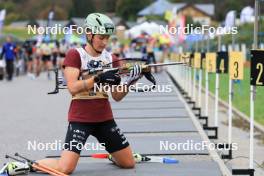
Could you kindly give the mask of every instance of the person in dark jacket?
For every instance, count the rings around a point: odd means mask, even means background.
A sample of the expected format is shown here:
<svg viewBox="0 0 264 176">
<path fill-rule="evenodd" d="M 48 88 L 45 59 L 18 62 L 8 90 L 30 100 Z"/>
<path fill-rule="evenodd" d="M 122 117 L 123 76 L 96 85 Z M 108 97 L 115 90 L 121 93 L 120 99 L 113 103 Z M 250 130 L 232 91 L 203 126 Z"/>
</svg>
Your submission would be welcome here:
<svg viewBox="0 0 264 176">
<path fill-rule="evenodd" d="M 14 62 L 16 58 L 16 51 L 15 53 L 16 46 L 12 41 L 11 37 L 7 37 L 6 39 L 6 43 L 3 45 L 2 52 L 0 58 L 2 61 L 4 54 L 5 56 L 6 67 L 7 79 L 9 81 L 11 81 L 13 77 L 14 67 Z"/>
</svg>

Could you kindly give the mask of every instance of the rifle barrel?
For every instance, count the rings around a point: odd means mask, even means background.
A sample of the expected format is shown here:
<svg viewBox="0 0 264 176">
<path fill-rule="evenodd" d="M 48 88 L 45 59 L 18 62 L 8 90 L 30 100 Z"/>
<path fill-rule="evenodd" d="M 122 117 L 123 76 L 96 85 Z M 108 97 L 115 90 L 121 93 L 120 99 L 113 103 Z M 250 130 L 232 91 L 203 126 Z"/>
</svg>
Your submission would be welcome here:
<svg viewBox="0 0 264 176">
<path fill-rule="evenodd" d="M 149 64 L 146 66 L 150 67 L 163 66 L 176 65 L 187 64 L 183 62 L 171 62 L 169 63 L 165 63 L 153 64 Z"/>
</svg>

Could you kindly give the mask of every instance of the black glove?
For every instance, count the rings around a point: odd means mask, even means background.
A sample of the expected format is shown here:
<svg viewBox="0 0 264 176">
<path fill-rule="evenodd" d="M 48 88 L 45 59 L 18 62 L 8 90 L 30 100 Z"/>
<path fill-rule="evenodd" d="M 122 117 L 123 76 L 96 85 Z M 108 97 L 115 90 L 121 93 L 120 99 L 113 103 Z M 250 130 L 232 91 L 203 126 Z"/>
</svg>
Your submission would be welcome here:
<svg viewBox="0 0 264 176">
<path fill-rule="evenodd" d="M 121 81 L 121 77 L 120 77 L 118 73 L 117 75 L 118 70 L 110 70 L 112 71 L 107 71 L 100 74 L 96 76 L 95 75 L 94 81 L 98 84 L 103 83 L 101 84 L 105 83 L 111 85 L 119 85 Z"/>
</svg>

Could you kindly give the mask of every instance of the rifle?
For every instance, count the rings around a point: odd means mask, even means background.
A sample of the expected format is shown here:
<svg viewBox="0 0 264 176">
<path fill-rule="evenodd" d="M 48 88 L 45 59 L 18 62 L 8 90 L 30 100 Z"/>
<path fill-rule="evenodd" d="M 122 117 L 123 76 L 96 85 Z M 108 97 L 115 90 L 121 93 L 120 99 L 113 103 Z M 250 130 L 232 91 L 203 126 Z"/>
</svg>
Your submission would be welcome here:
<svg viewBox="0 0 264 176">
<path fill-rule="evenodd" d="M 110 65 L 114 63 L 120 61 L 132 60 L 133 61 L 146 61 L 141 59 L 137 59 L 125 58 L 127 59 L 122 59 L 109 63 L 105 65 L 101 65 L 99 61 L 93 61 L 93 63 L 90 63 L 90 67 L 86 70 L 82 70 L 81 74 L 86 76 L 87 75 L 95 75 L 108 71 L 116 71 L 120 75 L 124 75 L 129 73 L 132 68 L 133 70 L 133 65 L 129 63 L 125 64 L 124 65 L 124 66 L 113 68 Z M 186 63 L 182 62 L 171 62 L 169 63 L 149 64 L 142 64 L 142 73 L 148 81 L 150 81 L 153 85 L 148 89 L 149 90 L 139 89 L 133 91 L 140 92 L 149 91 L 155 88 L 156 86 L 156 82 L 155 78 L 151 73 L 151 68 L 154 67 L 163 66 L 178 65 L 182 65 Z M 54 91 L 47 93 L 50 94 L 55 94 L 59 93 L 59 89 L 67 89 L 67 86 L 65 82 L 63 77 L 59 77 L 59 70 L 60 69 L 56 68 L 51 70 L 54 71 L 55 75 L 55 87 Z"/>
</svg>

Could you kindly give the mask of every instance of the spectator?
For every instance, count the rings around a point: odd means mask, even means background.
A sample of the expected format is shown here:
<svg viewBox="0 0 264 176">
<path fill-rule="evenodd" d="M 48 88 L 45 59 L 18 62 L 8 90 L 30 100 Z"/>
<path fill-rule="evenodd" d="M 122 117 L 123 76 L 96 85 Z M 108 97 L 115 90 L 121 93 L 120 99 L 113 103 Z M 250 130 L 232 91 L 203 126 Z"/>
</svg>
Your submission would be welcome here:
<svg viewBox="0 0 264 176">
<path fill-rule="evenodd" d="M 12 41 L 11 37 L 7 37 L 6 39 L 6 43 L 3 46 L 2 52 L 0 58 L 2 61 L 4 54 L 5 56 L 6 66 L 7 80 L 10 81 L 11 81 L 13 77 L 14 67 L 14 62 L 16 58 L 16 51 L 15 53 L 16 46 Z"/>
</svg>

